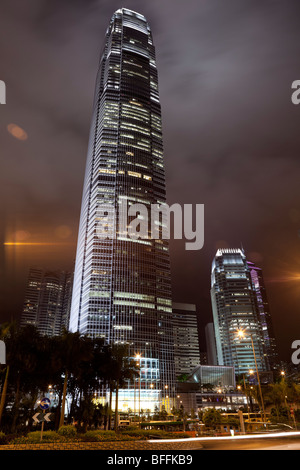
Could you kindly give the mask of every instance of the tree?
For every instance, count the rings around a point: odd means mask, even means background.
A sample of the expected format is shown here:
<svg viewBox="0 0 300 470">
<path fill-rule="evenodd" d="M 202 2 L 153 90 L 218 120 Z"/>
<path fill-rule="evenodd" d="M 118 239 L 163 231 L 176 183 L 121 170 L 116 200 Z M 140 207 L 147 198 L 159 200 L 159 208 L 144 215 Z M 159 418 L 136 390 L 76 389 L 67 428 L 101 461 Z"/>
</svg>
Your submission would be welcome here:
<svg viewBox="0 0 300 470">
<path fill-rule="evenodd" d="M 6 362 L 5 373 L 2 389 L 0 403 L 0 425 L 1 423 L 2 417 L 5 405 L 7 392 L 8 381 L 9 369 L 8 358 L 6 358 Z M 1 325 L 0 332 L 0 339 L 5 340 L 11 334 L 11 330 L 13 326 L 12 324 L 3 324 L 5 325 Z"/>
<path fill-rule="evenodd" d="M 59 428 L 64 424 L 65 408 L 67 393 L 68 381 L 72 374 L 76 376 L 79 372 L 80 368 L 84 362 L 88 363 L 92 358 L 93 353 L 92 340 L 82 335 L 78 332 L 73 332 L 65 331 L 61 336 L 54 339 L 56 343 L 56 351 L 53 356 L 53 360 L 56 361 L 61 372 L 61 376 L 63 377 L 63 384 L 61 392 L 61 397 Z"/>
<path fill-rule="evenodd" d="M 189 376 L 189 374 L 184 373 L 177 377 L 177 381 L 182 383 L 186 382 Z"/>
<path fill-rule="evenodd" d="M 215 429 L 217 425 L 221 423 L 222 419 L 221 413 L 217 410 L 213 408 L 210 408 L 203 413 L 203 423 L 208 427 Z"/>
<path fill-rule="evenodd" d="M 289 403 L 293 403 L 298 404 L 300 401 L 300 386 L 294 383 L 289 383 L 283 379 L 279 383 L 269 384 L 267 392 L 265 396 L 266 401 L 268 405 L 272 405 L 275 407 L 271 409 L 271 416 L 273 419 L 273 421 L 282 422 L 291 422 L 290 409 Z"/>
<path fill-rule="evenodd" d="M 7 390 L 9 385 L 9 381 L 14 384 L 12 395 L 14 399 L 12 406 L 12 433 L 16 428 L 21 402 L 26 393 L 31 392 L 32 397 L 34 397 L 41 385 L 43 373 L 38 374 L 37 371 L 41 370 L 38 365 L 42 355 L 43 344 L 41 340 L 41 336 L 36 327 L 32 325 L 28 325 L 22 328 L 18 327 L 14 322 L 1 328 L 3 338 L 4 336 L 7 350 L 7 368 L 2 393 L 0 409 L 0 418 L 2 416 L 4 409 Z"/>
<path fill-rule="evenodd" d="M 69 380 L 69 388 L 72 396 L 71 409 L 69 415 L 69 420 L 76 415 L 77 420 L 84 423 L 84 429 L 86 429 L 87 425 L 93 422 L 97 413 L 101 412 L 101 417 L 104 412 L 101 408 L 97 407 L 95 397 L 102 384 L 106 382 L 108 374 L 107 365 L 111 357 L 110 347 L 109 349 L 102 338 L 96 338 L 91 341 L 92 354 L 89 358 L 79 363 L 76 373 L 72 375 Z"/>
<path fill-rule="evenodd" d="M 115 344 L 111 346 L 110 376 L 110 380 L 111 392 L 115 389 L 115 431 L 118 431 L 118 397 L 119 389 L 127 384 L 130 380 L 132 381 L 138 374 L 138 369 L 136 364 L 134 360 L 128 357 L 128 346 L 123 344 Z"/>
</svg>

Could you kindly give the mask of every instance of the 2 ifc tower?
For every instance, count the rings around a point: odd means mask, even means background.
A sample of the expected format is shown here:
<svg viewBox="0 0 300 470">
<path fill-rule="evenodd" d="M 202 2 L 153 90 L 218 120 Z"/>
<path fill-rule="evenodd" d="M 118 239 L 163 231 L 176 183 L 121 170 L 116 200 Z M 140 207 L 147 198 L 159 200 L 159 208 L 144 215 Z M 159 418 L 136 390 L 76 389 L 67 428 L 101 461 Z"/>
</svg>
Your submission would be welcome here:
<svg viewBox="0 0 300 470">
<path fill-rule="evenodd" d="M 130 238 L 120 230 L 123 206 L 139 203 L 145 205 L 162 204 L 166 201 L 161 113 L 158 89 L 158 79 L 154 47 L 150 28 L 144 16 L 126 9 L 120 9 L 114 13 L 106 33 L 105 42 L 97 77 L 82 202 L 70 322 L 70 331 L 79 331 L 92 337 L 102 337 L 110 344 L 128 344 L 130 357 L 140 357 L 140 408 L 153 409 L 163 404 L 168 410 L 175 385 L 173 348 L 171 282 L 168 240 L 140 239 Z M 99 220 L 99 208 L 110 204 L 116 209 L 115 216 L 110 221 L 116 237 L 105 239 L 97 236 L 97 224 Z M 128 390 L 123 390 L 119 397 L 125 406 L 132 409 L 136 384 L 129 384 Z"/>
</svg>

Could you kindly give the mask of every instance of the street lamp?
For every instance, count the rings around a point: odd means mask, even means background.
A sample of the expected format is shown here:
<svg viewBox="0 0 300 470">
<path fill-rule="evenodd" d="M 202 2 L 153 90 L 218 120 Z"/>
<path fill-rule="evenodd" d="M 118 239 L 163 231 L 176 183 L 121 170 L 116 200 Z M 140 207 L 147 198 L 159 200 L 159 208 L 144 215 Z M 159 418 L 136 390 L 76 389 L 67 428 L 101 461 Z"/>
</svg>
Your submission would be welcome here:
<svg viewBox="0 0 300 470">
<path fill-rule="evenodd" d="M 290 409 L 288 405 L 287 400 L 288 397 L 285 394 L 284 398 L 285 404 L 287 411 L 288 419 L 290 424 L 292 425 Z M 285 371 L 281 371 L 280 373 L 282 377 L 282 383 L 285 384 Z M 295 418 L 294 416 L 294 420 L 295 422 Z M 295 427 L 296 429 L 296 424 Z"/>
<path fill-rule="evenodd" d="M 264 420 L 266 423 L 266 416 L 265 411 L 264 404 L 261 387 L 260 379 L 258 370 L 256 357 L 253 339 L 253 338 L 250 332 L 249 335 L 250 336 L 253 353 L 255 363 L 256 371 L 257 378 L 258 382 L 259 389 L 261 402 Z M 240 339 L 241 339 L 245 338 L 245 332 L 242 330 L 238 330 L 237 334 Z"/>
</svg>

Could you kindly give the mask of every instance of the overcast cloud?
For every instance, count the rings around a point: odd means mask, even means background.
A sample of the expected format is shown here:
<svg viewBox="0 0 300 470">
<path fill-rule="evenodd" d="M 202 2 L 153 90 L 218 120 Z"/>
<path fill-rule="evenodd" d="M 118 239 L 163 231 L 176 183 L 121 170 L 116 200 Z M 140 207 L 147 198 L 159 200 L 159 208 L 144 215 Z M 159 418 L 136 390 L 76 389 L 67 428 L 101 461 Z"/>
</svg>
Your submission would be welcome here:
<svg viewBox="0 0 300 470">
<path fill-rule="evenodd" d="M 209 295 L 211 261 L 217 246 L 242 246 L 264 268 L 276 332 L 281 332 L 280 348 L 286 354 L 295 334 L 295 326 L 299 320 L 299 284 L 281 281 L 285 272 L 290 277 L 300 272 L 299 236 L 300 222 L 300 206 L 299 195 L 300 108 L 291 104 L 291 83 L 300 77 L 299 1 L 273 0 L 162 0 L 120 2 L 116 0 L 2 0 L 0 7 L 0 78 L 7 84 L 7 104 L 0 107 L 0 187 L 3 241 L 23 232 L 28 241 L 51 240 L 69 242 L 69 247 L 33 251 L 2 252 L 1 269 L 5 280 L 2 284 L 1 320 L 20 313 L 27 267 L 32 263 L 53 268 L 72 269 L 74 259 L 95 78 L 106 29 L 113 12 L 120 7 L 127 7 L 145 14 L 151 26 L 156 48 L 163 121 L 168 202 L 205 204 L 205 245 L 201 253 L 184 252 L 184 243 L 171 243 L 171 254 L 175 300 L 197 303 L 202 325 L 211 319 Z M 27 141 L 18 141 L 6 131 L 8 123 L 16 123 L 28 133 Z M 69 227 L 69 236 L 61 237 L 60 226 Z"/>
</svg>

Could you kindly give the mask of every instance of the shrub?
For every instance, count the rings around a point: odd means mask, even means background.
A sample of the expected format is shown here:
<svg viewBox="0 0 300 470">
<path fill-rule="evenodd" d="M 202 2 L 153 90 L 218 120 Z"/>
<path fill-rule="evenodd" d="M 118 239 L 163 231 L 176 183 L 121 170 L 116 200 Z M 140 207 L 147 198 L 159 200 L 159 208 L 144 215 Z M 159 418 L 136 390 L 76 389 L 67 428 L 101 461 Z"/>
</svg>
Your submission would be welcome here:
<svg viewBox="0 0 300 470">
<path fill-rule="evenodd" d="M 81 437 L 82 440 L 86 442 L 94 442 L 115 441 L 128 441 L 135 440 L 138 438 L 135 436 L 131 436 L 126 434 L 120 433 L 117 434 L 113 431 L 108 431 L 95 430 L 91 431 L 88 431 L 84 434 Z"/>
<path fill-rule="evenodd" d="M 137 429 L 133 430 L 124 431 L 124 434 L 129 435 L 127 436 L 134 437 L 140 439 L 146 439 L 159 438 L 163 439 L 172 438 L 183 438 L 190 437 L 187 433 L 181 432 L 174 433 L 172 432 L 161 430 L 154 429 L 152 430 L 146 430 Z"/>
<path fill-rule="evenodd" d="M 2 432 L 0 432 L 0 445 L 6 444 L 7 443 L 7 439 L 6 435 Z"/>
<path fill-rule="evenodd" d="M 18 441 L 30 443 L 35 443 L 40 442 L 41 435 L 41 431 L 35 431 L 28 433 L 28 434 L 26 438 L 22 438 L 19 440 L 15 440 Z M 42 437 L 42 442 L 52 442 L 61 440 L 61 438 L 56 431 L 44 431 Z"/>
<path fill-rule="evenodd" d="M 82 440 L 86 441 L 87 442 L 97 442 L 102 441 L 102 438 L 98 431 L 88 431 L 83 435 L 82 436 Z"/>
<path fill-rule="evenodd" d="M 140 430 L 139 426 L 132 425 L 128 425 L 125 427 L 120 428 L 120 431 L 123 432 L 127 433 L 127 431 L 138 431 Z"/>
<path fill-rule="evenodd" d="M 67 438 L 73 438 L 77 435 L 77 431 L 75 427 L 71 425 L 67 425 L 65 426 L 61 426 L 57 432 L 59 435 L 60 436 Z"/>
<path fill-rule="evenodd" d="M 86 432 L 86 433 L 82 435 L 82 439 L 85 441 L 92 442 L 98 442 L 106 440 L 114 440 L 116 436 L 115 432 L 113 431 L 112 431 L 91 430 Z"/>
</svg>

